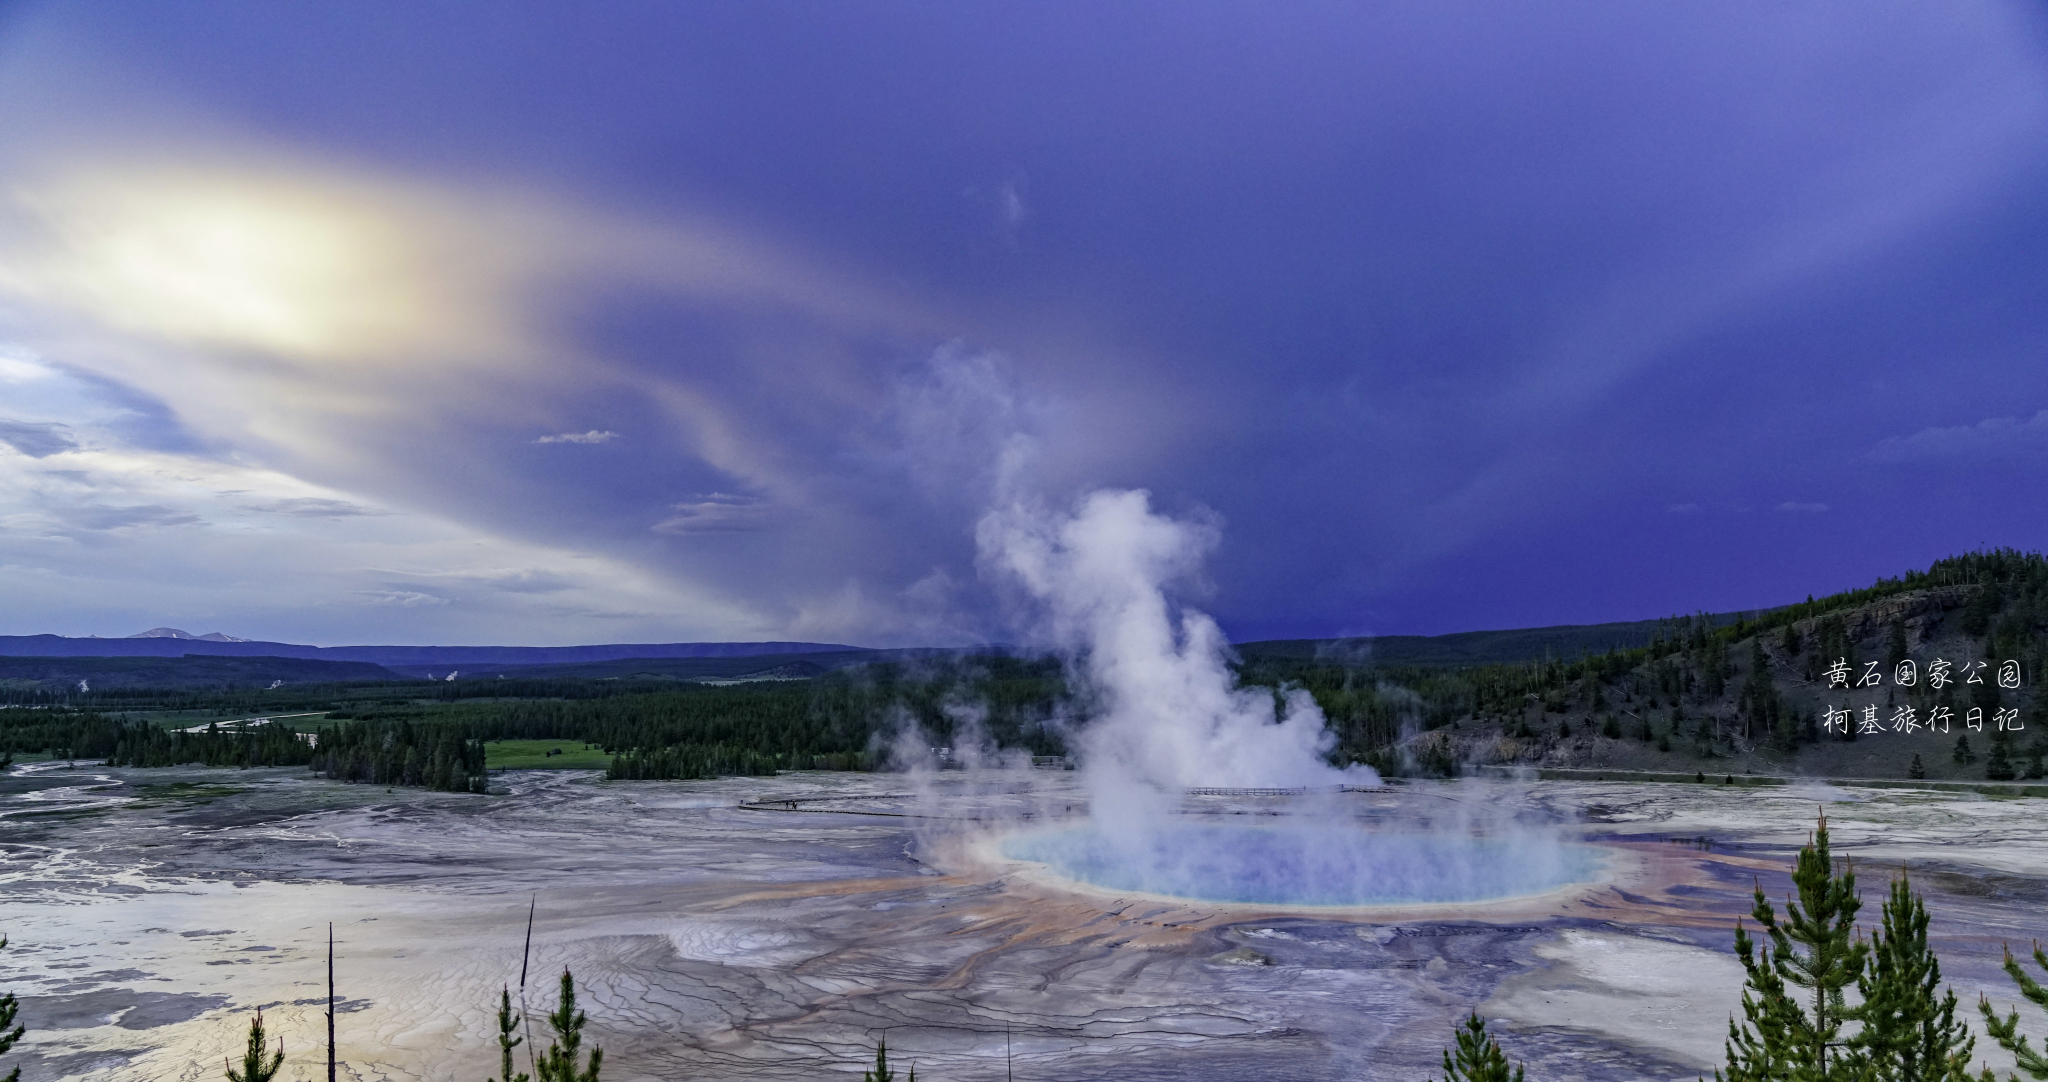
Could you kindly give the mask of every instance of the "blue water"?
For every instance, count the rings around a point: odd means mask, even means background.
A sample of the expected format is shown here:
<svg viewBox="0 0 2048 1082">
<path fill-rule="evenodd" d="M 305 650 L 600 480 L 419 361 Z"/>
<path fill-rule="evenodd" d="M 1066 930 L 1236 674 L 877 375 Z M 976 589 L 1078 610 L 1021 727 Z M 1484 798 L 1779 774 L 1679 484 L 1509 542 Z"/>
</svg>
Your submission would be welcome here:
<svg viewBox="0 0 2048 1082">
<path fill-rule="evenodd" d="M 1174 824 L 1130 844 L 1104 836 L 1091 827 L 1017 835 L 1005 841 L 1001 850 L 1008 858 L 1043 863 L 1063 877 L 1103 887 L 1227 903 L 1320 906 L 1358 906 L 1491 900 L 1538 893 L 1596 877 L 1602 863 L 1598 849 L 1541 836 L 1487 837 L 1370 832 L 1354 826 L 1319 828 Z"/>
</svg>

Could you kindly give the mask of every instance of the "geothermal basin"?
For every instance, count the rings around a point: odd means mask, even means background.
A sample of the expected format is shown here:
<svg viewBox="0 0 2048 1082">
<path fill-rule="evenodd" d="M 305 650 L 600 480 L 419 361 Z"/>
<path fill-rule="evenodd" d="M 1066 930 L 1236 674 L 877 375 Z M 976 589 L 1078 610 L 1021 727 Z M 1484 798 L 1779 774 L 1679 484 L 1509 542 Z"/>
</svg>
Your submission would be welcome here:
<svg viewBox="0 0 2048 1082">
<path fill-rule="evenodd" d="M 1868 918 L 1901 865 L 1928 899 L 1932 941 L 1962 1001 L 2016 1002 L 1998 953 L 2048 932 L 2048 801 L 1925 790 L 1561 782 L 1497 785 L 1423 782 L 1346 796 L 1300 822 L 1301 801 L 1191 796 L 1172 812 L 1157 859 L 1119 864 L 1072 773 L 815 774 L 694 782 L 606 782 L 592 771 L 509 772 L 493 797 L 350 786 L 289 770 L 125 770 L 37 763 L 0 779 L 0 990 L 18 994 L 28 1034 L 0 1066 L 23 1065 L 23 1080 L 219 1079 L 223 1056 L 239 1056 L 254 1008 L 287 1044 L 286 1080 L 324 1073 L 327 925 L 336 929 L 340 1078 L 354 1082 L 485 1076 L 499 1064 L 491 1032 L 500 987 L 518 983 L 529 900 L 536 904 L 530 996 L 571 968 L 609 1081 L 857 1078 L 885 1037 L 892 1059 L 932 1082 L 1417 1079 L 1436 1071 L 1455 1024 L 1476 1009 L 1533 1080 L 1697 1079 L 1717 1065 L 1743 977 L 1731 941 L 1755 883 L 1782 900 L 1793 855 L 1825 805 L 1839 856 L 1855 858 Z M 1514 863 L 1547 837 L 1552 856 Z"/>
</svg>

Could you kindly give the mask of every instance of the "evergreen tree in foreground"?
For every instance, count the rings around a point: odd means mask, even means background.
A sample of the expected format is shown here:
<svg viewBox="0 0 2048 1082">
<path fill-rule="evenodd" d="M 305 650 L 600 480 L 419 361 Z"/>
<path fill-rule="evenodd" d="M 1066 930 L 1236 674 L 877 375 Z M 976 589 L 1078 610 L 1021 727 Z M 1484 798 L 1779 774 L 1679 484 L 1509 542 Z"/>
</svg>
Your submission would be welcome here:
<svg viewBox="0 0 2048 1082">
<path fill-rule="evenodd" d="M 577 1065 L 582 1030 L 587 1021 L 585 1014 L 576 1009 L 574 983 L 570 973 L 566 968 L 561 978 L 558 1009 L 548 1016 L 555 1037 L 547 1050 L 541 1054 L 536 1063 L 537 1082 L 597 1082 L 602 1060 L 602 1049 L 595 1046 L 590 1050 L 586 1066 L 580 1069 Z M 509 995 L 507 991 L 504 1003 L 509 1015 Z M 510 1051 L 506 1049 L 503 1053 L 509 1063 Z"/>
<path fill-rule="evenodd" d="M 1782 921 L 1758 885 L 1753 912 L 1767 939 L 1760 947 L 1738 920 L 1735 946 L 1748 977 L 1742 999 L 1743 1020 L 1730 1019 L 1727 1067 L 1714 1073 L 1719 1082 L 1973 1082 L 1968 1067 L 1976 1042 L 1956 1015 L 1956 995 L 1942 986 L 1939 963 L 1928 944 L 1929 919 L 1924 904 L 1904 876 L 1894 881 L 1870 944 L 1857 938 L 1854 921 L 1859 906 L 1852 867 L 1835 873 L 1824 813 L 1809 843 L 1799 853 L 1793 877 L 1797 893 Z M 1444 1050 L 1445 1082 L 1522 1082 L 1522 1068 L 1512 1069 L 1474 1011 L 1457 1033 L 1457 1048 Z M 2017 1033 L 2017 1012 L 2000 1021 L 1986 1001 L 1980 1004 L 1992 1037 L 2016 1055 L 2021 1070 L 2038 1082 L 2048 1082 L 2048 1056 L 2035 1053 Z M 2028 977 L 2008 953 L 2005 966 L 2030 1001 L 2048 1009 L 2048 989 Z M 2048 954 L 2037 945 L 2034 960 L 2048 971 Z M 1853 986 L 1862 1002 L 1851 1005 L 1845 995 Z M 1855 1033 L 1843 1033 L 1849 1023 L 1862 1023 Z M 1987 1070 L 1976 1082 L 1995 1082 Z"/>
<path fill-rule="evenodd" d="M 1953 989 L 1942 989 L 1939 963 L 1927 944 L 1928 917 L 1922 901 L 1903 876 L 1893 881 L 1871 949 L 1869 965 L 1857 986 L 1865 1002 L 1855 1013 L 1863 1028 L 1851 1044 L 1874 1078 L 1900 1082 L 1968 1082 L 1968 1063 L 1976 1043 L 1955 1015 L 1957 999 Z"/>
<path fill-rule="evenodd" d="M 1854 919 L 1861 902 L 1856 895 L 1853 868 L 1834 874 L 1824 813 L 1811 840 L 1799 853 L 1793 876 L 1799 900 L 1787 899 L 1787 916 L 1781 921 L 1759 885 L 1755 888 L 1753 915 L 1770 942 L 1759 950 L 1738 920 L 1735 948 L 1748 976 L 1742 1002 L 1744 1022 L 1730 1021 L 1727 1068 L 1715 1074 L 1723 1082 L 1760 1082 L 1783 1079 L 1824 1082 L 1864 1077 L 1856 1057 L 1832 1051 L 1842 1045 L 1842 1028 L 1856 1013 L 1844 1000 L 1844 991 L 1858 983 L 1871 948 L 1854 937 Z"/>
<path fill-rule="evenodd" d="M 1443 1053 L 1444 1082 L 1524 1082 L 1524 1069 L 1521 1064 L 1510 1069 L 1506 1056 L 1487 1031 L 1485 1022 L 1473 1011 L 1456 1035 L 1456 1051 L 1447 1048 Z"/>
<path fill-rule="evenodd" d="M 274 1055 L 266 1056 L 266 1041 L 260 1008 L 252 1021 L 242 1069 L 238 1072 L 231 1061 L 227 1061 L 226 1075 L 230 1082 L 271 1082 L 280 1070 L 284 1056 L 282 1037 L 278 1042 L 278 1049 Z"/>
<path fill-rule="evenodd" d="M 2048 1056 L 2032 1050 L 2025 1036 L 2018 1033 L 2018 1011 L 2014 1010 L 2001 1020 L 1993 1010 L 1987 998 L 1980 998 L 1979 1008 L 1984 1020 L 1987 1033 L 2003 1048 L 2014 1055 L 2018 1069 L 2032 1080 L 2048 1080 Z M 2038 1006 L 2048 1010 L 2048 990 L 2028 975 L 2014 958 L 2008 948 L 2004 955 L 2004 968 L 2017 984 L 2023 996 Z M 2048 955 L 2037 942 L 2032 953 L 2036 964 L 2048 972 Z"/>
<path fill-rule="evenodd" d="M 887 1060 L 886 1047 L 886 1038 L 878 1042 L 875 1065 L 872 1071 L 863 1072 L 861 1082 L 895 1082 L 895 1075 Z M 908 1073 L 908 1082 L 917 1082 L 914 1067 Z"/>
<path fill-rule="evenodd" d="M 16 998 L 11 992 L 0 996 L 0 1054 L 4 1054 L 12 1048 L 24 1034 L 25 1026 L 14 1023 L 19 1008 Z M 17 1066 L 5 1076 L 0 1082 L 19 1082 L 20 1070 Z M 6 937 L 0 937 L 0 949 L 5 949 L 7 941 Z"/>
<path fill-rule="evenodd" d="M 498 1028 L 497 1038 L 501 1052 L 501 1075 L 490 1082 L 530 1082 L 529 1076 L 523 1073 L 514 1075 L 513 1049 L 523 1042 L 523 1038 L 515 1036 L 520 1020 L 513 1010 L 509 994 L 509 986 L 501 990 L 501 1005 L 497 1016 Z"/>
</svg>

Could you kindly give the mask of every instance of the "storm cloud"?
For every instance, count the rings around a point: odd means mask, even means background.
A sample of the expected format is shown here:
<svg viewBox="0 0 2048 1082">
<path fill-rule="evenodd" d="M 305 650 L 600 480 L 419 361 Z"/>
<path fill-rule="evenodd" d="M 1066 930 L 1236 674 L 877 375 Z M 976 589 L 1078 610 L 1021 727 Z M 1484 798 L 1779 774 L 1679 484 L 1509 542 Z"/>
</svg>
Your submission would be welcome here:
<svg viewBox="0 0 2048 1082">
<path fill-rule="evenodd" d="M 228 3 L 159 15 L 108 4 L 23 3 L 0 20 L 0 396 L 0 564 L 13 630 L 126 633 L 174 611 L 242 635 L 321 641 L 805 638 L 878 644 L 1002 639 L 1017 629 L 975 561 L 974 523 L 1008 500 L 1068 501 L 1100 486 L 1149 489 L 1163 512 L 1218 524 L 1206 607 L 1233 637 L 1448 631 L 1753 607 L 1865 582 L 1982 542 L 2029 545 L 2042 529 L 2033 414 L 2048 407 L 2048 235 L 2048 32 L 2026 4 L 1647 7 L 1616 0 L 1515 9 L 1475 5 L 629 6 L 521 11 L 461 3 L 311 10 Z"/>
</svg>

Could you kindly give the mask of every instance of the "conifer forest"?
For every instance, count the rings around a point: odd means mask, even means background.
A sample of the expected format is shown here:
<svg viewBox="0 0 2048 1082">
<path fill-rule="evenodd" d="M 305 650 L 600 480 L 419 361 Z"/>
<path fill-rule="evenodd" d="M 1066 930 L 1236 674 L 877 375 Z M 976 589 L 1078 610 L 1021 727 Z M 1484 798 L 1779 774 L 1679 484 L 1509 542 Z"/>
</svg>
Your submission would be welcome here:
<svg viewBox="0 0 2048 1082">
<path fill-rule="evenodd" d="M 1445 777 L 1487 766 L 1738 775 L 1831 775 L 2022 783 L 2042 778 L 2048 749 L 2048 701 L 2034 685 L 2048 663 L 2048 562 L 2041 554 L 1999 550 L 1959 555 L 1866 587 L 1748 613 L 1680 616 L 1617 629 L 1568 653 L 1548 645 L 1539 656 L 1469 663 L 1375 660 L 1371 639 L 1242 644 L 1234 669 L 1244 686 L 1309 691 L 1329 723 L 1332 762 L 1362 762 L 1389 776 Z M 616 779 L 683 779 L 801 769 L 869 770 L 884 767 L 903 733 L 940 748 L 962 740 L 1042 756 L 1065 756 L 1068 736 L 1087 724 L 1094 704 L 1070 677 L 1073 657 L 974 651 L 843 666 L 805 679 L 693 682 L 671 678 L 517 676 L 257 687 L 125 687 L 94 691 L 51 680 L 0 680 L 0 755 L 103 759 L 115 765 L 299 766 L 340 781 L 486 792 L 491 744 L 511 740 L 567 741 L 601 748 Z"/>
</svg>

